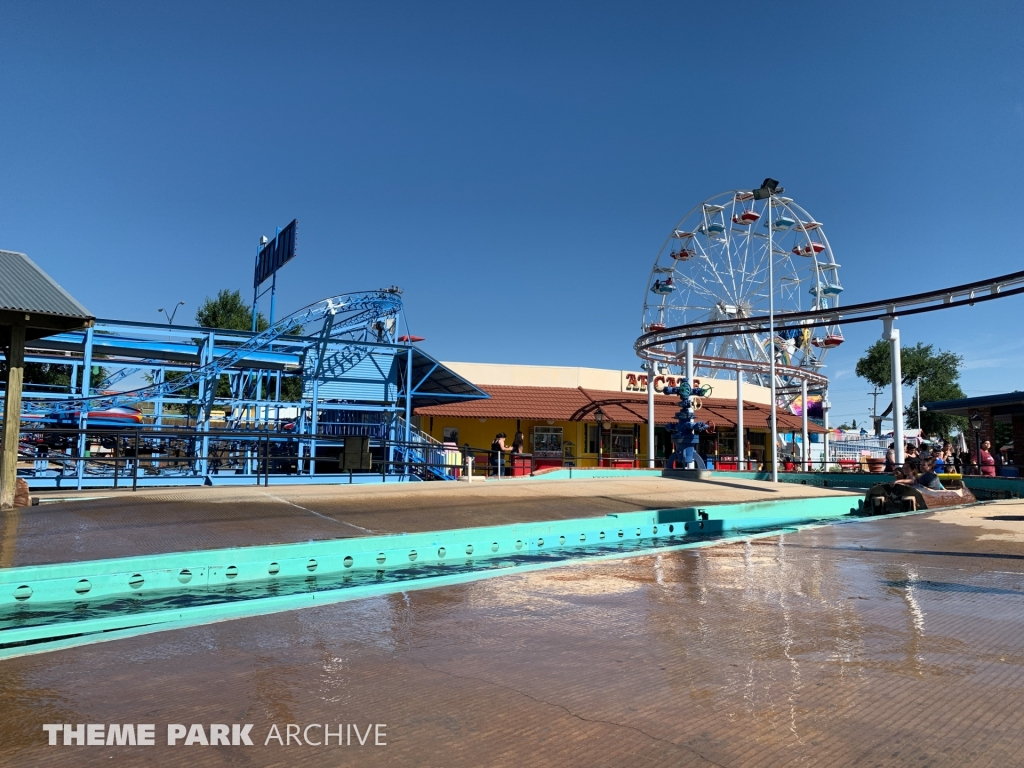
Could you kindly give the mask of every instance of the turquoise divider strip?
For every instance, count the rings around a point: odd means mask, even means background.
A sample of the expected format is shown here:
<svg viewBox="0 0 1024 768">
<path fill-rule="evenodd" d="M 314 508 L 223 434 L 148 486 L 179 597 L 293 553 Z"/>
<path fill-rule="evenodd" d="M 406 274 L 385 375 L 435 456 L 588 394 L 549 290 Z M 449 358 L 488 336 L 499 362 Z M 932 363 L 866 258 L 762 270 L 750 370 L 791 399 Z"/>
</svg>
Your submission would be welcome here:
<svg viewBox="0 0 1024 768">
<path fill-rule="evenodd" d="M 519 565 L 514 567 L 432 577 L 412 582 L 400 582 L 278 597 L 141 614 L 137 618 L 140 624 L 128 626 L 132 617 L 114 617 L 48 626 L 45 635 L 18 630 L 6 630 L 0 634 L 0 642 L 7 643 L 33 641 L 40 637 L 54 637 L 58 639 L 21 646 L 0 648 L 0 659 L 10 658 L 162 631 L 305 608 L 395 593 L 441 587 L 588 562 L 648 556 L 669 551 L 701 548 L 776 536 L 799 529 L 795 526 L 725 539 L 718 538 L 675 545 L 654 547 L 628 552 L 592 556 L 584 559 Z"/>
<path fill-rule="evenodd" d="M 698 508 L 691 507 L 545 522 L 287 544 L 170 553 L 145 556 L 0 569 L 0 608 L 14 605 L 141 595 L 157 591 L 226 587 L 247 582 L 345 572 L 354 569 L 369 569 L 441 562 L 464 556 L 489 557 L 499 554 L 530 552 L 582 541 L 596 542 L 605 538 L 642 538 L 668 535 L 668 529 L 652 530 L 660 524 L 695 523 L 698 519 Z M 712 519 L 692 532 L 713 533 L 781 525 L 843 515 L 857 508 L 857 499 L 844 496 L 757 503 L 709 506 L 705 509 Z"/>
<path fill-rule="evenodd" d="M 830 488 L 860 488 L 883 482 L 892 482 L 894 478 L 892 474 L 780 472 L 778 478 L 780 482 Z M 590 469 L 566 468 L 543 473 L 529 479 L 534 480 L 554 480 L 603 478 L 616 477 L 620 478 L 660 476 L 661 470 L 639 469 Z M 714 471 L 710 481 L 736 479 L 770 481 L 772 476 L 768 472 Z"/>
</svg>

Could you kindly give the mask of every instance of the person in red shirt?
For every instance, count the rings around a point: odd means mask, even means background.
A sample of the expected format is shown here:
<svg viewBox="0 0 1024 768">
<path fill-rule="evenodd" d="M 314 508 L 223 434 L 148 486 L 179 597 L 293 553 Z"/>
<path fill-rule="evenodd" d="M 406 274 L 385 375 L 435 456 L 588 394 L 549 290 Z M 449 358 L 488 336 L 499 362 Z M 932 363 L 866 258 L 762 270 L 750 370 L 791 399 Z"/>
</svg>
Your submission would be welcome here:
<svg viewBox="0 0 1024 768">
<path fill-rule="evenodd" d="M 996 463 L 994 458 L 991 453 L 991 445 L 990 441 L 986 440 L 981 444 L 980 455 L 980 462 L 978 455 L 972 454 L 971 460 L 978 469 L 980 475 L 992 477 L 996 477 Z"/>
</svg>

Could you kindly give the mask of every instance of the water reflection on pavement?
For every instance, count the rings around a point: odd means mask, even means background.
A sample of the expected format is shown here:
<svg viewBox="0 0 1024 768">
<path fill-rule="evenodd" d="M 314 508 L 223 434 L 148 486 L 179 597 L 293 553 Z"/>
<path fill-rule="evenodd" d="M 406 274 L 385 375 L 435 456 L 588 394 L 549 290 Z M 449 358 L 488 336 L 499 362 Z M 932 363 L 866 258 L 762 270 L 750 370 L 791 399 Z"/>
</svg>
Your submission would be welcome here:
<svg viewBox="0 0 1024 768">
<path fill-rule="evenodd" d="M 1024 613 L 1018 607 L 1024 585 L 1021 544 L 980 542 L 962 529 L 914 517 L 808 530 L 775 538 L 548 570 L 149 635 L 0 663 L 0 763 L 16 765 L 136 764 L 261 765 L 781 765 L 1014 765 L 1024 760 L 1020 730 L 1024 722 Z M 116 723 L 156 723 L 157 747 L 48 747 L 42 723 Z M 262 745 L 271 725 L 386 722 L 387 746 Z M 166 723 L 252 723 L 253 747 L 167 747 Z"/>
</svg>

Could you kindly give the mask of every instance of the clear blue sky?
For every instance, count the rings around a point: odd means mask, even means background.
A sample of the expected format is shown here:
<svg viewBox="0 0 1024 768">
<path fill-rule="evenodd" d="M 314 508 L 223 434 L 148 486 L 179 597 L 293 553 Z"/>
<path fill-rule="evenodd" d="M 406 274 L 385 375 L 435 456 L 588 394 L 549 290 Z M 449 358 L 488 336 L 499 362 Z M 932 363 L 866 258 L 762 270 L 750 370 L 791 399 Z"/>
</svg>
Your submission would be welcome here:
<svg viewBox="0 0 1024 768">
<path fill-rule="evenodd" d="M 98 316 L 157 321 L 156 309 L 184 299 L 187 319 L 205 296 L 225 287 L 250 292 L 255 242 L 295 216 L 300 220 L 300 256 L 280 274 L 279 307 L 287 311 L 334 293 L 400 284 L 405 292 L 411 330 L 441 359 L 634 368 L 633 350 L 648 270 L 668 230 L 701 199 L 773 176 L 826 227 L 850 302 L 930 288 L 1021 269 L 1024 182 L 1024 5 L 1017 3 L 363 3 L 1 3 L 0 165 L 0 247 L 27 252 Z M 964 386 L 970 395 L 1020 388 L 1024 298 L 900 321 L 905 341 L 932 343 L 965 356 Z M 846 345 L 829 355 L 835 422 L 866 415 L 870 387 L 852 374 L 856 359 L 881 330 L 873 325 L 848 327 Z"/>
</svg>

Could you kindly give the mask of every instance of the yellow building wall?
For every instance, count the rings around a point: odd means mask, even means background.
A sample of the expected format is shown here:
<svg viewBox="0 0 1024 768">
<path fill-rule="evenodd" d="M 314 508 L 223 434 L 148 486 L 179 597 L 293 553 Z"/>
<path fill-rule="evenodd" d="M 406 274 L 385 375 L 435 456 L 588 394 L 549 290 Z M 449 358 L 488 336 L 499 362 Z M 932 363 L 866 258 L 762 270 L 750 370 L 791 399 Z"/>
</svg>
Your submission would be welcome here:
<svg viewBox="0 0 1024 768">
<path fill-rule="evenodd" d="M 517 419 L 491 419 L 419 416 L 414 418 L 414 422 L 418 419 L 420 429 L 441 442 L 445 427 L 453 427 L 459 430 L 458 444 L 460 448 L 468 443 L 474 449 L 489 450 L 497 432 L 507 433 L 506 445 L 510 447 L 517 430 Z M 524 453 L 533 453 L 531 438 L 533 426 L 560 426 L 563 430 L 563 444 L 570 440 L 573 444 L 577 467 L 597 466 L 597 454 L 586 452 L 585 422 L 534 420 L 523 419 L 518 422 L 525 436 Z M 640 424 L 639 447 L 639 457 L 646 465 L 647 435 L 648 429 L 646 423 Z M 765 463 L 770 462 L 772 454 L 770 440 L 765 439 Z M 751 429 L 750 433 L 767 434 L 767 430 Z M 632 424 L 613 425 L 632 429 Z"/>
<path fill-rule="evenodd" d="M 458 443 L 460 447 L 468 443 L 471 448 L 489 450 L 496 434 L 503 431 L 506 435 L 506 445 L 510 447 L 518 427 L 516 419 L 488 419 L 435 416 L 420 416 L 419 428 L 439 441 L 443 440 L 445 427 L 457 428 L 459 432 Z M 525 437 L 524 453 L 532 453 L 532 427 L 537 426 L 543 427 L 556 426 L 563 428 L 563 443 L 572 442 L 578 466 L 597 466 L 597 454 L 586 452 L 586 422 L 535 420 L 517 420 Z M 640 424 L 639 451 L 646 459 L 647 433 L 647 424 Z M 614 425 L 632 429 L 632 424 Z"/>
</svg>

